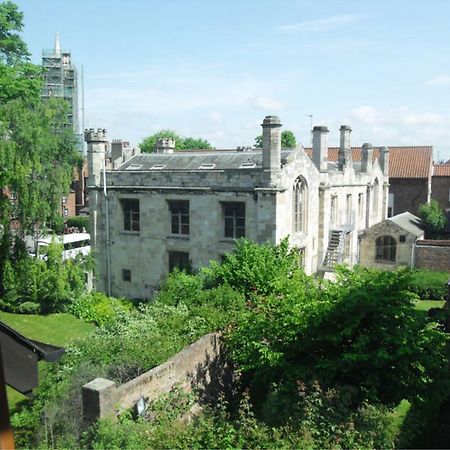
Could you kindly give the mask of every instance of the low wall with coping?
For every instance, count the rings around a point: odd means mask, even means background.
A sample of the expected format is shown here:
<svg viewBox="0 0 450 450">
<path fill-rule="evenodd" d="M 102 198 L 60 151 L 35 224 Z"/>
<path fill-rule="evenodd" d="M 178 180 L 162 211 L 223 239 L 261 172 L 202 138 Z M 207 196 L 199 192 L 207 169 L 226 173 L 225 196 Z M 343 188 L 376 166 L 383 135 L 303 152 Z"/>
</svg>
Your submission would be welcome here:
<svg viewBox="0 0 450 450">
<path fill-rule="evenodd" d="M 425 269 L 440 271 L 447 271 L 450 273 L 450 240 L 417 240 L 415 247 L 415 267 Z"/>
<path fill-rule="evenodd" d="M 134 407 L 142 397 L 146 401 L 156 400 L 160 395 L 168 392 L 176 385 L 188 391 L 192 389 L 206 389 L 211 381 L 216 382 L 214 378 L 221 372 L 220 333 L 209 333 L 187 347 L 164 363 L 130 381 L 120 385 L 108 379 L 98 378 L 84 385 L 82 389 L 83 415 L 85 419 L 89 421 L 107 417 L 114 418 L 123 411 Z"/>
</svg>

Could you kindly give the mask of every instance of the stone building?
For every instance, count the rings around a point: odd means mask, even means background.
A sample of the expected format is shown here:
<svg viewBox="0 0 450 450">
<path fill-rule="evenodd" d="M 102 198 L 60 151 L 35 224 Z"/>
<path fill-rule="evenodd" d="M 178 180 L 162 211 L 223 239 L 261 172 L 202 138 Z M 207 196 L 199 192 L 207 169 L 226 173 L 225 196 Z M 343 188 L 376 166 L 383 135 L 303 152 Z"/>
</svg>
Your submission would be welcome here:
<svg viewBox="0 0 450 450">
<path fill-rule="evenodd" d="M 351 128 L 343 125 L 340 130 L 340 145 L 337 162 L 328 162 L 327 127 L 319 126 L 313 128 L 313 146 L 311 158 L 301 146 L 294 149 L 281 149 L 281 122 L 277 116 L 267 116 L 263 122 L 263 149 L 238 149 L 230 151 L 174 152 L 175 142 L 170 139 L 159 140 L 154 154 L 138 154 L 131 151 L 107 155 L 108 143 L 105 130 L 85 130 L 85 138 L 88 148 L 89 177 L 88 181 L 92 237 L 97 263 L 97 288 L 118 296 L 149 298 L 174 267 L 197 269 L 212 260 L 218 260 L 233 249 L 236 238 L 245 237 L 257 242 L 279 242 L 288 236 L 291 245 L 298 248 L 305 271 L 310 274 L 331 269 L 336 262 L 356 263 L 358 256 L 358 233 L 385 218 L 387 210 L 389 151 L 386 147 L 381 148 L 377 159 L 373 159 L 373 147 L 369 144 L 363 144 L 360 162 L 353 161 L 350 143 Z M 107 157 L 112 160 L 103 173 L 102 168 Z"/>
<path fill-rule="evenodd" d="M 424 232 L 420 225 L 420 219 L 409 212 L 404 213 L 391 217 L 379 223 L 372 226 L 361 234 L 360 251 L 360 264 L 366 267 L 370 267 L 382 269 L 393 269 L 399 266 L 414 266 L 415 261 L 414 250 L 417 239 L 423 239 Z"/>
<path fill-rule="evenodd" d="M 388 208 L 387 213 L 388 217 L 400 214 L 408 211 L 416 214 L 420 204 L 430 201 L 432 194 L 433 147 L 429 146 L 389 146 L 390 155 L 389 172 L 389 189 Z M 338 161 L 338 157 L 339 149 L 335 147 L 330 147 L 328 154 L 329 161 Z M 352 147 L 352 156 L 354 161 L 361 161 L 361 147 Z M 373 152 L 373 158 L 378 159 L 381 147 L 374 147 Z M 312 148 L 306 148 L 308 154 L 312 155 Z"/>
</svg>

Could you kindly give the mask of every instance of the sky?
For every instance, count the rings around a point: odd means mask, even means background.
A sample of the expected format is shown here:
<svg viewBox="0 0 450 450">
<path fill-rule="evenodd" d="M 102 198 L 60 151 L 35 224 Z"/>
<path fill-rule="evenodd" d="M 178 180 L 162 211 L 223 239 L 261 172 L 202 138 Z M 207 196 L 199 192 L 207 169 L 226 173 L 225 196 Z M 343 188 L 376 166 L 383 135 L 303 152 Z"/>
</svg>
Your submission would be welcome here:
<svg viewBox="0 0 450 450">
<path fill-rule="evenodd" d="M 261 122 L 266 115 L 279 115 L 285 129 L 292 130 L 301 144 L 310 146 L 312 124 L 329 126 L 329 145 L 338 145 L 340 124 L 352 126 L 352 145 L 358 146 L 368 142 L 378 146 L 433 145 L 435 160 L 450 159 L 450 7 L 448 0 L 231 0 L 225 1 L 203 0 L 15 0 L 25 16 L 22 36 L 27 43 L 34 63 L 40 63 L 42 49 L 54 47 L 55 33 L 59 33 L 62 47 L 71 51 L 76 66 L 84 71 L 85 124 L 87 128 L 106 128 L 110 139 L 125 139 L 136 145 L 145 137 L 161 129 L 172 129 L 185 136 L 206 138 L 217 149 L 253 145 L 255 136 L 261 134 Z"/>
</svg>

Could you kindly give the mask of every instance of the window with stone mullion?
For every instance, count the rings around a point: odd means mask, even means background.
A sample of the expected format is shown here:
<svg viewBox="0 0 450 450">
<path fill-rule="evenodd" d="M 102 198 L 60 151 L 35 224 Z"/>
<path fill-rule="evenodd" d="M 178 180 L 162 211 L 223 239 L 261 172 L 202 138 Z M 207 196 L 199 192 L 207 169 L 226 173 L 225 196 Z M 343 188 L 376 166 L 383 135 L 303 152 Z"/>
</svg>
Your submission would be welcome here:
<svg viewBox="0 0 450 450">
<path fill-rule="evenodd" d="M 178 201 L 176 202 L 170 202 L 171 222 L 171 233 L 174 234 L 189 235 L 189 201 Z"/>
<path fill-rule="evenodd" d="M 225 204 L 224 207 L 224 236 L 227 238 L 236 238 L 245 237 L 245 204 Z"/>
</svg>

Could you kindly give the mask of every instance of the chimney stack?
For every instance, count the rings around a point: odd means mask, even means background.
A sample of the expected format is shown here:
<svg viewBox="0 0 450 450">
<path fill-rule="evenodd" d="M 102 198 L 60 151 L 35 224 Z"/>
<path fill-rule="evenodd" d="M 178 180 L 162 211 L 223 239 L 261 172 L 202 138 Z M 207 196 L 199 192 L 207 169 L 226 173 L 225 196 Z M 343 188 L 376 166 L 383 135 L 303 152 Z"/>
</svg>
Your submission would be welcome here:
<svg viewBox="0 0 450 450">
<path fill-rule="evenodd" d="M 328 152 L 327 135 L 329 131 L 326 126 L 314 126 L 313 131 L 313 148 L 312 159 L 317 169 L 321 172 L 326 172 L 328 169 Z"/>
<path fill-rule="evenodd" d="M 390 151 L 388 147 L 381 147 L 380 150 L 379 161 L 382 171 L 385 176 L 389 176 L 389 159 Z"/>
<path fill-rule="evenodd" d="M 373 148 L 372 144 L 368 143 L 364 143 L 362 147 L 361 164 L 361 172 L 370 173 L 372 172 L 372 168 Z"/>
<path fill-rule="evenodd" d="M 352 155 L 350 140 L 351 127 L 343 124 L 340 128 L 340 145 L 338 155 L 338 166 L 339 170 L 344 170 L 344 168 L 350 168 L 353 166 Z"/>
<path fill-rule="evenodd" d="M 276 116 L 266 116 L 261 125 L 263 129 L 263 157 L 262 166 L 264 171 L 275 172 L 280 171 L 281 167 L 281 129 L 282 125 L 280 119 Z"/>
<path fill-rule="evenodd" d="M 159 154 L 166 154 L 173 153 L 175 148 L 175 140 L 171 138 L 160 138 L 156 141 L 155 148 L 155 152 Z"/>
</svg>

